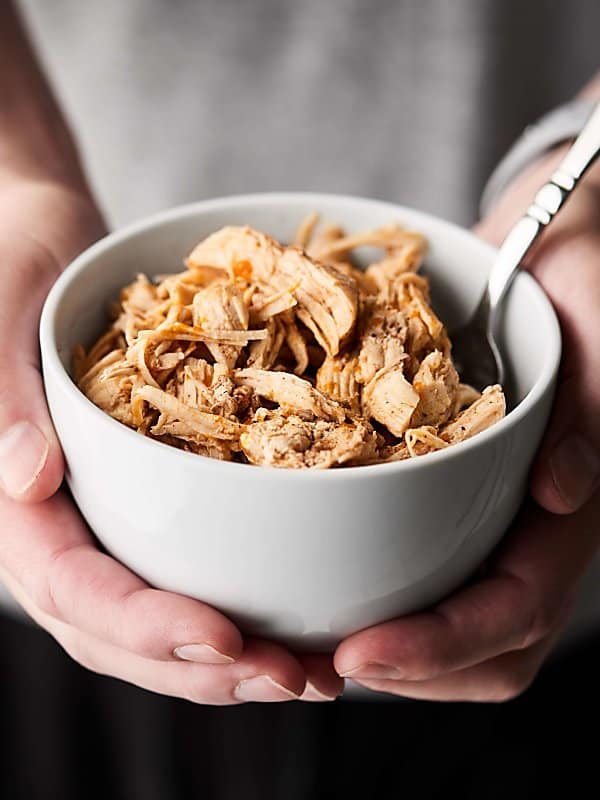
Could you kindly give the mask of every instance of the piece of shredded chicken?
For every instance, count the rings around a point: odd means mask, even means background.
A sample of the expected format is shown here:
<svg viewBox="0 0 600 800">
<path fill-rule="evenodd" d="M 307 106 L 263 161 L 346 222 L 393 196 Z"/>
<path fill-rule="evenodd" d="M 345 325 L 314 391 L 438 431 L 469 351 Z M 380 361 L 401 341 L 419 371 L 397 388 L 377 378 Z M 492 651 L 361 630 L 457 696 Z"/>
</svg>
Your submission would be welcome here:
<svg viewBox="0 0 600 800">
<path fill-rule="evenodd" d="M 91 401 L 122 423 L 151 438 L 198 455 L 273 467 L 322 469 L 408 459 L 449 447 L 490 427 L 505 414 L 505 398 L 500 386 L 487 387 L 482 394 L 461 382 L 451 359 L 451 346 L 446 329 L 430 305 L 428 280 L 418 272 L 426 251 L 425 237 L 394 224 L 350 235 L 337 225 L 321 225 L 314 213 L 301 223 L 290 247 L 251 227 L 225 227 L 204 239 L 188 255 L 185 272 L 150 278 L 140 274 L 123 290 L 109 312 L 113 323 L 87 351 L 80 344 L 73 352 L 73 378 Z M 379 257 L 365 266 L 354 259 L 374 248 Z"/>
<path fill-rule="evenodd" d="M 258 409 L 256 421 L 249 425 L 240 438 L 242 450 L 250 463 L 266 466 L 298 468 L 314 468 L 323 469 L 349 463 L 359 464 L 372 461 L 377 456 L 379 436 L 366 420 L 357 419 L 351 422 L 338 423 L 321 419 L 311 422 L 295 414 L 285 416 L 282 412 L 260 413 L 265 409 Z"/>
</svg>

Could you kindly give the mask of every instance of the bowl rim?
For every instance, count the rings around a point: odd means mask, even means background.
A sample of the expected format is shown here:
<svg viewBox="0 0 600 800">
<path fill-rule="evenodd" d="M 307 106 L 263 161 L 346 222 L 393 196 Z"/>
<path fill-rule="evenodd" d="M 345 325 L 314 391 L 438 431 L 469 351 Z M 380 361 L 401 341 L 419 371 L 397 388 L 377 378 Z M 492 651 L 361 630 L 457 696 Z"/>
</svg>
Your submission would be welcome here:
<svg viewBox="0 0 600 800">
<path fill-rule="evenodd" d="M 130 446 L 149 447 L 156 454 L 163 453 L 163 458 L 187 459 L 190 467 L 212 468 L 230 473 L 235 470 L 243 470 L 246 474 L 251 465 L 221 460 L 186 452 L 139 434 L 121 423 L 93 404 L 74 383 L 59 355 L 55 334 L 56 316 L 62 300 L 74 280 L 83 273 L 96 258 L 119 244 L 140 234 L 173 221 L 213 211 L 220 211 L 243 204 L 248 206 L 277 205 L 333 204 L 339 207 L 378 208 L 399 216 L 410 215 L 416 228 L 422 219 L 424 225 L 433 222 L 438 228 L 447 229 L 453 236 L 464 239 L 491 258 L 497 252 L 495 248 L 465 228 L 424 211 L 387 201 L 356 196 L 314 192 L 291 191 L 287 192 L 267 192 L 224 196 L 180 205 L 148 215 L 106 235 L 81 253 L 66 267 L 52 287 L 43 306 L 39 329 L 40 345 L 42 356 L 44 384 L 46 372 L 51 371 L 63 389 L 101 425 L 109 425 L 116 435 L 117 427 L 123 436 L 129 437 Z M 518 273 L 516 283 L 528 283 L 549 323 L 549 335 L 543 364 L 538 377 L 527 395 L 497 423 L 473 437 L 444 449 L 415 458 L 391 462 L 320 470 L 261 467 L 259 473 L 280 480 L 337 480 L 367 478 L 423 469 L 483 447 L 506 433 L 532 412 L 553 385 L 557 375 L 561 356 L 561 337 L 559 324 L 553 306 L 542 288 L 528 272 Z"/>
</svg>

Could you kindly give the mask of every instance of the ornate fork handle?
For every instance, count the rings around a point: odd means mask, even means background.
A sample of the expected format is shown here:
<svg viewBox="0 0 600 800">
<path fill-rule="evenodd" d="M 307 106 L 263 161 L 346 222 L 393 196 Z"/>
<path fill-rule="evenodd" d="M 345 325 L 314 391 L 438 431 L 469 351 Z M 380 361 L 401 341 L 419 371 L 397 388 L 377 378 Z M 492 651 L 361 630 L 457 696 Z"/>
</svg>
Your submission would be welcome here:
<svg viewBox="0 0 600 800">
<path fill-rule="evenodd" d="M 579 180 L 600 154 L 600 102 L 595 107 L 581 132 L 548 183 L 541 187 L 523 218 L 513 227 L 502 244 L 489 277 L 487 287 L 480 308 L 490 312 L 489 320 L 492 325 L 496 312 L 523 259 L 541 232 L 563 206 Z"/>
</svg>

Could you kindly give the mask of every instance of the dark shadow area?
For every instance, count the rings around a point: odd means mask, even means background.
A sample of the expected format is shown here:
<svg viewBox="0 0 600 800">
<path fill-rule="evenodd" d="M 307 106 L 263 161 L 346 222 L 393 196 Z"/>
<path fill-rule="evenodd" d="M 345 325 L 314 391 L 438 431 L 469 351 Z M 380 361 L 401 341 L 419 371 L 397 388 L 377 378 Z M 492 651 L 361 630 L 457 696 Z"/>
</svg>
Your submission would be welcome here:
<svg viewBox="0 0 600 800">
<path fill-rule="evenodd" d="M 261 800 L 317 800 L 321 798 L 418 798 L 422 800 L 455 797 L 477 800 L 534 800 L 554 796 L 583 797 L 596 778 L 595 742 L 584 734 L 582 719 L 599 704 L 600 636 L 582 643 L 567 655 L 547 666 L 527 693 L 512 702 L 497 705 L 401 701 L 385 702 L 346 701 L 320 705 L 302 703 L 214 708 L 164 698 L 88 672 L 74 664 L 44 632 L 18 622 L 1 617 L 0 694 L 0 797 L 15 800 L 97 800 L 174 800 L 195 798 Z"/>
</svg>

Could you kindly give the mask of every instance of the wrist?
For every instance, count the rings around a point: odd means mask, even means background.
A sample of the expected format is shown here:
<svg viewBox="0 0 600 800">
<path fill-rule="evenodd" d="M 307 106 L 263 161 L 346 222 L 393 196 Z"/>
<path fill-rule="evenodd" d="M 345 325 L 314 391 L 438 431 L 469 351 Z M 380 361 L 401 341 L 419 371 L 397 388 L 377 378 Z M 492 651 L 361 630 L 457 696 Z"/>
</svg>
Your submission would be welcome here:
<svg viewBox="0 0 600 800">
<path fill-rule="evenodd" d="M 13 4 L 9 1 L 0 4 L 0 181 L 7 183 L 24 180 L 62 184 L 80 192 L 85 191 L 86 182 L 73 138 L 59 106 L 39 64 Z"/>
<path fill-rule="evenodd" d="M 486 214 L 491 211 L 507 188 L 530 166 L 562 146 L 567 147 L 583 130 L 594 116 L 597 105 L 597 98 L 582 94 L 569 102 L 553 109 L 545 114 L 536 122 L 527 126 L 508 151 L 495 167 L 483 189 L 480 204 L 481 215 Z"/>
<path fill-rule="evenodd" d="M 22 123 L 0 126 L 0 190 L 22 183 L 45 183 L 62 185 L 82 195 L 91 195 L 76 149 L 61 119 L 51 122 L 45 121 L 42 132 L 39 128 L 32 135 L 27 133 L 28 121 Z"/>
<path fill-rule="evenodd" d="M 564 157 L 570 146 L 570 142 L 565 142 L 548 151 L 526 167 L 508 184 L 491 209 L 479 222 L 475 228 L 477 233 L 498 247 L 511 228 L 526 212 L 540 188 L 548 182 Z M 558 226 L 564 232 L 558 237 L 556 224 L 542 234 L 541 238 L 546 241 L 555 238 L 564 239 L 565 221 L 569 222 L 567 229 L 571 235 L 597 231 L 598 221 L 600 217 L 600 161 L 596 161 L 583 177 L 567 203 Z"/>
<path fill-rule="evenodd" d="M 518 196 L 523 196 L 523 213 L 533 200 L 536 193 L 546 183 L 551 179 L 570 149 L 572 141 L 561 143 L 542 155 L 520 172 L 506 188 L 498 200 L 498 206 L 507 202 L 507 198 L 511 200 Z M 589 192 L 591 197 L 597 197 L 600 204 L 600 159 L 597 159 L 588 169 L 575 188 L 573 192 L 579 195 L 583 192 Z M 527 196 L 526 192 L 530 192 L 530 196 Z"/>
<path fill-rule="evenodd" d="M 91 205 L 96 205 L 87 181 L 75 146 L 66 125 L 60 115 L 53 115 L 48 108 L 45 113 L 39 109 L 31 109 L 31 115 L 21 112 L 8 120 L 0 115 L 0 192 L 3 193 L 44 186 L 60 188 Z M 35 120 L 27 118 L 35 115 Z"/>
<path fill-rule="evenodd" d="M 0 180 L 0 250 L 15 248 L 25 232 L 25 243 L 41 245 L 46 255 L 50 254 L 58 268 L 62 268 L 84 249 L 107 233 L 106 225 L 99 209 L 87 187 L 80 187 L 56 178 L 24 176 L 20 174 L 4 174 Z"/>
</svg>

